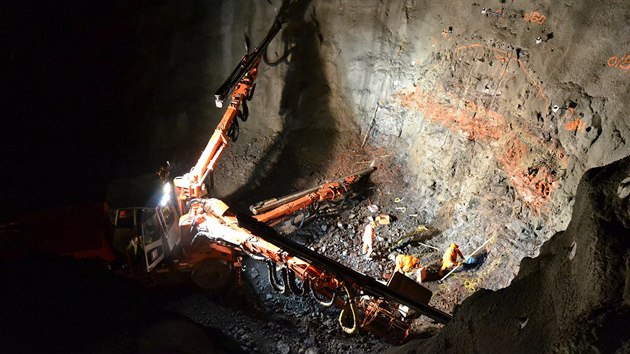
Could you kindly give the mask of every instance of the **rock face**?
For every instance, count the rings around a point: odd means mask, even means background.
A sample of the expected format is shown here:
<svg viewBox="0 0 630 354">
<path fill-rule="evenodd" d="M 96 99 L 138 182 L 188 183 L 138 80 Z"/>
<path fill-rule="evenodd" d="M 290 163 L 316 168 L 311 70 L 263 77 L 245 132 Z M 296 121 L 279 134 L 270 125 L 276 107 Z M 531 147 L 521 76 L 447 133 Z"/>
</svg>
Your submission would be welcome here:
<svg viewBox="0 0 630 354">
<path fill-rule="evenodd" d="M 557 234 L 544 244 L 538 257 L 524 259 L 519 274 L 507 288 L 496 291 L 480 290 L 470 297 L 456 309 L 453 322 L 448 325 L 435 337 L 425 342 L 411 342 L 399 348 L 390 349 L 387 353 L 423 353 L 449 352 L 468 353 L 491 352 L 527 353 L 536 352 L 628 352 L 630 348 L 630 314 L 629 303 L 630 275 L 629 270 L 630 242 L 626 236 L 630 228 L 630 201 L 629 197 L 620 198 L 620 183 L 628 177 L 630 157 L 605 167 L 588 170 L 578 187 L 572 220 L 565 231 Z"/>
<path fill-rule="evenodd" d="M 271 43 L 251 106 L 252 119 L 242 125 L 241 140 L 231 147 L 215 173 L 215 192 L 238 205 L 313 185 L 326 176 L 335 176 L 363 167 L 374 160 L 380 168 L 372 177 L 378 188 L 371 201 L 380 205 L 391 205 L 392 214 L 401 222 L 431 225 L 441 232 L 430 241 L 439 249 L 456 240 L 467 255 L 485 242 L 489 262 L 466 282 L 469 292 L 479 288 L 500 289 L 511 283 L 524 257 L 536 257 L 542 244 L 569 224 L 572 215 L 595 217 L 597 206 L 573 210 L 577 184 L 586 169 L 611 163 L 630 154 L 630 126 L 625 114 L 629 100 L 627 73 L 630 63 L 626 53 L 629 43 L 625 17 L 630 5 L 626 2 L 504 2 L 489 10 L 482 3 L 413 1 L 386 2 L 367 0 L 359 3 L 306 1 L 288 2 L 251 2 L 178 5 L 177 18 L 169 20 L 169 28 L 154 27 L 155 12 L 139 11 L 138 38 L 146 39 L 140 47 L 155 50 L 151 43 L 161 43 L 158 85 L 153 111 L 161 118 L 156 125 L 170 136 L 169 145 L 155 150 L 161 154 L 172 154 L 181 172 L 197 158 L 190 151 L 202 147 L 219 116 L 207 99 L 241 55 L 239 35 L 248 28 L 253 44 L 264 36 L 277 11 L 288 10 L 282 33 Z M 603 255 L 585 245 L 595 240 L 577 242 L 575 259 L 561 264 L 575 272 L 576 285 L 565 279 L 557 286 L 573 288 L 536 301 L 537 306 L 504 315 L 516 323 L 469 329 L 471 338 L 479 331 L 502 326 L 515 329 L 514 337 L 539 330 L 553 337 L 591 314 L 592 305 L 603 298 L 584 299 L 585 310 L 574 309 L 573 321 L 547 320 L 536 312 L 560 311 L 560 306 L 574 307 L 567 301 L 592 286 L 582 279 L 601 278 L 592 271 L 589 258 Z M 520 281 L 521 287 L 549 288 L 548 277 L 531 275 Z M 475 309 L 466 315 L 462 309 L 455 318 L 467 318 L 495 315 Z M 465 297 L 460 294 L 449 300 L 448 288 L 439 288 L 448 307 Z M 569 247 L 572 242 L 555 240 L 546 248 Z M 442 335 L 443 349 L 454 343 L 466 344 Z M 171 13 L 175 4 L 163 3 L 158 13 Z M 535 263 L 548 262 L 549 256 L 542 255 Z M 507 306 L 513 300 L 497 295 Z M 486 308 L 503 308 L 488 301 Z M 409 229 L 388 236 L 393 239 Z M 568 238 L 568 231 L 555 238 Z"/>
<path fill-rule="evenodd" d="M 605 41 L 584 28 L 602 23 L 622 23 L 624 10 L 628 5 L 620 2 L 596 5 L 556 3 L 540 6 L 531 2 L 505 4 L 483 15 L 481 4 L 458 1 L 447 4 L 421 1 L 389 2 L 366 1 L 360 6 L 338 3 L 314 4 L 310 20 L 320 36 L 317 42 L 327 80 L 332 82 L 329 97 L 341 97 L 370 147 L 387 148 L 395 153 L 385 158 L 369 154 L 377 163 L 394 158 L 403 167 L 404 181 L 411 190 L 412 202 L 407 202 L 408 214 L 418 214 L 422 220 L 440 228 L 446 237 L 459 241 L 470 251 L 495 236 L 493 251 L 506 256 L 502 273 L 514 274 L 522 257 L 535 255 L 540 244 L 554 233 L 565 228 L 569 220 L 577 182 L 586 168 L 604 165 L 627 155 L 630 151 L 625 142 L 630 134 L 623 109 L 628 97 L 625 73 L 616 50 L 629 44 L 626 39 Z M 511 276 L 481 282 L 481 286 L 499 288 L 509 283 Z M 572 44 L 577 33 L 583 33 L 578 49 Z M 342 119 L 347 110 L 333 108 L 336 117 Z"/>
<path fill-rule="evenodd" d="M 189 9 L 174 28 L 165 65 L 186 82 L 188 77 L 179 59 L 199 48 L 185 43 L 213 42 L 206 56 L 205 82 L 218 82 L 239 56 L 238 35 L 248 27 L 254 42 L 263 36 L 278 8 L 288 9 L 284 30 L 269 47 L 268 58 L 274 65 L 264 64 L 251 108 L 252 118 L 242 127 L 242 140 L 232 146 L 216 172 L 216 192 L 237 203 L 247 198 L 262 199 L 314 184 L 323 176 L 338 175 L 375 160 L 380 169 L 372 178 L 380 188 L 373 199 L 376 204 L 389 205 L 396 199 L 405 201 L 392 211 L 398 219 L 433 226 L 442 232 L 431 241 L 440 248 L 456 240 L 467 254 L 487 241 L 488 264 L 469 280 L 471 292 L 479 288 L 500 289 L 511 283 L 523 258 L 537 256 L 541 244 L 568 225 L 572 215 L 590 215 L 593 206 L 573 210 L 577 184 L 586 169 L 605 165 L 630 154 L 630 127 L 625 116 L 628 99 L 628 39 L 625 18 L 629 5 L 623 1 L 566 3 L 505 2 L 489 11 L 482 3 L 413 1 L 385 2 L 367 0 L 359 3 L 301 1 L 285 6 L 260 2 L 212 5 L 213 9 Z M 585 278 L 603 279 L 590 268 L 602 254 L 587 245 L 600 239 L 578 241 L 574 260 L 556 265 L 577 274 L 553 285 L 563 288 L 540 300 L 531 292 L 513 290 L 539 305 L 504 314 L 513 325 L 498 320 L 491 327 L 467 329 L 472 337 L 491 334 L 490 329 L 514 328 L 513 336 L 528 337 L 524 333 L 541 331 L 551 337 L 540 346 L 568 344 L 554 339 L 583 318 L 593 319 L 592 304 L 608 301 L 598 297 L 606 292 L 593 292 L 594 298 L 584 298 L 584 311 L 567 302 L 593 286 Z M 201 147 L 215 121 L 201 119 L 202 115 L 219 116 L 205 104 L 211 85 L 201 85 L 207 90 L 198 92 L 161 124 L 191 122 L 172 143 L 184 163 L 194 140 Z M 496 319 L 494 313 L 471 308 L 470 313 L 458 312 L 455 322 L 464 328 L 469 318 Z M 551 280 L 541 275 L 523 276 L 521 288 L 549 289 Z M 444 348 L 476 347 L 443 335 L 436 342 Z M 561 247 L 566 254 L 572 242 L 555 240 L 547 248 Z M 509 307 L 514 299 L 498 292 L 495 299 Z M 549 319 L 540 315 L 551 311 L 561 317 Z M 535 264 L 547 263 L 550 256 L 542 255 Z M 524 343 L 508 336 L 515 349 Z M 488 301 L 483 308 L 504 308 Z M 562 306 L 573 309 L 570 321 Z M 191 28 L 188 17 L 201 21 Z M 175 86 L 164 91 L 182 94 Z M 568 231 L 556 238 L 568 238 Z"/>
<path fill-rule="evenodd" d="M 442 231 L 435 243 L 441 246 L 456 240 L 468 253 L 492 238 L 488 251 L 503 259 L 494 265 L 499 271 L 479 278 L 477 286 L 496 289 L 509 285 L 523 257 L 536 255 L 541 244 L 569 223 L 577 182 L 587 168 L 601 166 L 628 155 L 630 132 L 624 112 L 628 103 L 626 49 L 629 43 L 623 31 L 628 4 L 621 1 L 601 3 L 564 3 L 506 2 L 494 9 L 484 10 L 483 4 L 458 1 L 443 3 L 424 1 L 383 2 L 368 0 L 360 4 L 336 2 L 255 2 L 155 3 L 152 8 L 129 8 L 139 16 L 134 36 L 138 46 L 131 56 L 129 102 L 136 102 L 128 114 L 141 118 L 147 136 L 154 137 L 149 156 L 172 160 L 176 174 L 188 171 L 221 115 L 211 104 L 212 90 L 220 84 L 243 53 L 241 34 L 247 31 L 254 45 L 263 38 L 278 11 L 287 11 L 284 29 L 270 45 L 250 109 L 253 118 L 241 125 L 241 139 L 226 152 L 215 173 L 215 193 L 238 205 L 310 186 L 327 176 L 338 176 L 376 161 L 381 170 L 373 177 L 383 188 L 373 201 L 384 205 L 397 197 L 406 200 L 396 216 L 432 225 Z M 151 104 L 136 104 L 147 96 L 151 97 Z"/>
</svg>

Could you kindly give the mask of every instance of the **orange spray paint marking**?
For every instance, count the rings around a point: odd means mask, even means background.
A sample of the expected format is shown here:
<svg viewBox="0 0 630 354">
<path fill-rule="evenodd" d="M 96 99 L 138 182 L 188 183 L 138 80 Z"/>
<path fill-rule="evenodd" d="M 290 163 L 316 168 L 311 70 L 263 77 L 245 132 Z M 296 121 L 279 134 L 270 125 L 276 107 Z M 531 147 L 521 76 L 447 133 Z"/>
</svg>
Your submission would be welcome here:
<svg viewBox="0 0 630 354">
<path fill-rule="evenodd" d="M 425 118 L 448 128 L 452 131 L 458 131 L 469 139 L 493 146 L 494 154 L 500 166 L 510 177 L 509 181 L 525 204 L 537 211 L 545 213 L 549 212 L 547 208 L 551 193 L 557 186 L 559 176 L 555 173 L 567 164 L 566 155 L 563 148 L 545 142 L 527 131 L 520 129 L 516 132 L 510 132 L 506 118 L 497 112 L 479 105 L 472 100 L 453 95 L 451 89 L 437 88 L 429 94 L 418 87 L 410 91 L 396 93 L 402 106 L 422 112 Z M 456 47 L 455 53 L 480 47 L 493 52 L 495 60 L 507 65 L 513 60 L 517 62 L 526 79 L 537 88 L 537 95 L 545 101 L 545 107 L 549 106 L 549 99 L 543 91 L 541 83 L 532 78 L 526 65 L 517 57 L 506 51 L 479 43 Z M 493 67 L 493 76 L 499 73 L 504 65 Z M 431 70 L 436 69 L 443 61 L 434 66 Z M 572 116 L 574 111 L 569 111 L 568 116 Z"/>
<path fill-rule="evenodd" d="M 454 131 L 460 131 L 470 139 L 485 139 L 498 140 L 502 135 L 505 128 L 505 118 L 500 114 L 492 110 L 481 107 L 471 101 L 465 100 L 463 109 L 447 102 L 456 102 L 457 99 L 444 90 L 437 90 L 437 94 L 432 96 L 429 95 L 419 88 L 412 92 L 397 94 L 403 106 L 424 112 L 425 117 L 432 121 L 443 125 Z"/>
<path fill-rule="evenodd" d="M 500 52 L 502 53 L 495 53 L 495 58 L 504 64 L 508 62 L 509 58 L 509 54 L 504 52 Z"/>
<path fill-rule="evenodd" d="M 524 202 L 535 210 L 544 210 L 545 206 L 549 200 L 552 192 L 558 186 L 558 176 L 552 171 L 561 166 L 566 164 L 562 150 L 557 151 L 550 150 L 531 136 L 525 135 L 521 139 L 518 135 L 523 133 L 513 132 L 505 137 L 506 144 L 504 146 L 504 150 L 495 152 L 497 160 L 504 171 L 510 176 L 510 183 L 521 197 Z M 553 154 L 560 160 L 553 166 L 551 171 L 544 163 L 531 159 L 535 154 L 532 149 L 542 152 L 546 151 Z"/>
<path fill-rule="evenodd" d="M 558 184 L 558 175 L 554 172 L 566 165 L 566 156 L 563 149 L 541 142 L 537 137 L 523 130 L 515 131 L 510 131 L 506 119 L 501 114 L 483 107 L 470 100 L 464 100 L 441 88 L 436 88 L 434 96 L 417 87 L 414 91 L 400 92 L 396 94 L 402 106 L 424 113 L 425 118 L 448 128 L 452 131 L 458 131 L 470 139 L 494 146 L 494 154 L 501 168 L 510 177 L 509 182 L 515 189 L 525 204 L 537 211 L 546 213 L 551 194 Z M 552 156 L 554 162 L 539 157 L 541 156 Z M 574 111 L 569 111 L 568 115 L 572 116 Z"/>
<path fill-rule="evenodd" d="M 568 131 L 580 131 L 585 130 L 586 126 L 587 125 L 578 118 L 575 119 L 570 121 L 566 123 L 565 128 Z"/>
<path fill-rule="evenodd" d="M 575 114 L 575 110 L 572 108 L 568 108 L 565 114 L 564 113 L 564 118 L 567 122 L 565 125 L 565 130 L 570 131 L 581 131 L 585 129 L 587 125 L 578 118 L 572 119 Z"/>
<path fill-rule="evenodd" d="M 620 60 L 617 56 L 614 55 L 608 59 L 607 64 L 608 66 L 617 68 L 625 70 L 629 70 L 630 68 L 630 55 L 626 54 L 628 55 L 624 55 Z"/>
<path fill-rule="evenodd" d="M 541 25 L 545 22 L 546 18 L 546 17 L 538 12 L 532 11 L 534 12 L 529 13 L 524 16 L 524 21 L 529 22 L 536 23 Z"/>
<path fill-rule="evenodd" d="M 621 69 L 627 70 L 630 69 L 630 55 L 625 55 L 622 59 L 620 64 L 617 66 Z"/>
<path fill-rule="evenodd" d="M 457 52 L 461 50 L 474 48 L 479 47 L 486 47 L 485 45 L 478 43 L 474 43 L 474 44 L 463 46 L 457 47 L 455 50 L 455 52 Z"/>
</svg>

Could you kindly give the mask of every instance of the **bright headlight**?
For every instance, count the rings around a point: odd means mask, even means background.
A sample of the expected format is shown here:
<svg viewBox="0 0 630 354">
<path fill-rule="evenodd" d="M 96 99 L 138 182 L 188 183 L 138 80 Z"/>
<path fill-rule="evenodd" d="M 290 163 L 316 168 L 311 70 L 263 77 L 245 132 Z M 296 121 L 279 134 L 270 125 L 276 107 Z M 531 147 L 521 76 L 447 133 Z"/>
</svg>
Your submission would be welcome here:
<svg viewBox="0 0 630 354">
<path fill-rule="evenodd" d="M 163 195 L 160 201 L 160 205 L 162 206 L 166 206 L 168 203 L 170 199 L 169 195 L 165 194 L 166 195 Z"/>
</svg>

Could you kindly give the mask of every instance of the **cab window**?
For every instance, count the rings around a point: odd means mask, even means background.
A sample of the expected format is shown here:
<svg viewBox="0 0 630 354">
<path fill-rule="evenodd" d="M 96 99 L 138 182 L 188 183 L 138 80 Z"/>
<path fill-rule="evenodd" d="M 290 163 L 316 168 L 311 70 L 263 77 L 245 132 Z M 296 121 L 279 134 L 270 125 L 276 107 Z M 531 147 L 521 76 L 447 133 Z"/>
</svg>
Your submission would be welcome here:
<svg viewBox="0 0 630 354">
<path fill-rule="evenodd" d="M 134 218 L 133 209 L 119 209 L 118 212 L 116 223 L 116 228 L 121 229 L 129 229 L 133 228 L 134 224 Z"/>
<path fill-rule="evenodd" d="M 158 225 L 156 212 L 152 210 L 144 210 L 142 217 L 142 224 L 144 243 L 146 246 L 160 239 L 159 227 Z"/>
<path fill-rule="evenodd" d="M 166 207 L 163 207 L 162 210 L 162 216 L 163 214 L 165 225 L 166 223 L 167 228 L 169 228 L 171 227 L 175 220 L 173 213 L 170 208 Z"/>
</svg>

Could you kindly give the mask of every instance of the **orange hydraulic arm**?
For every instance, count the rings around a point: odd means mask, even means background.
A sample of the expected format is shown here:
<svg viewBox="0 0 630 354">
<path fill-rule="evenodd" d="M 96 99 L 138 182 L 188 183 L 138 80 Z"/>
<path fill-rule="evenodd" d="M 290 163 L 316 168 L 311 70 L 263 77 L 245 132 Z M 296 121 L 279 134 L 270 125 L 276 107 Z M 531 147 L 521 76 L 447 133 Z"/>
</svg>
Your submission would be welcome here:
<svg viewBox="0 0 630 354">
<path fill-rule="evenodd" d="M 338 199 L 351 189 L 352 184 L 359 180 L 362 177 L 374 171 L 376 167 L 370 167 L 355 173 L 336 181 L 326 183 L 314 188 L 303 191 L 286 196 L 279 199 L 275 198 L 261 202 L 251 206 L 250 210 L 255 214 L 254 218 L 259 221 L 273 225 L 280 221 L 282 217 L 293 213 L 315 203 L 323 201 L 333 201 Z"/>
<path fill-rule="evenodd" d="M 213 171 L 224 149 L 228 144 L 228 137 L 234 141 L 238 138 L 238 121 L 235 117 L 240 117 L 242 121 L 246 121 L 248 117 L 248 111 L 246 101 L 251 99 L 254 91 L 259 65 L 266 47 L 280 30 L 282 26 L 281 20 L 276 20 L 265 38 L 252 53 L 245 55 L 227 79 L 215 94 L 217 106 L 221 107 L 224 99 L 232 92 L 231 100 L 227 109 L 195 166 L 187 173 L 174 179 L 175 190 L 178 200 L 180 215 L 184 215 L 187 202 L 194 198 L 199 198 L 208 194 L 204 181 Z"/>
<path fill-rule="evenodd" d="M 239 108 L 248 97 L 250 97 L 255 79 L 257 75 L 257 65 L 252 68 L 240 82 L 232 94 L 232 99 L 229 106 L 224 114 L 222 119 L 216 128 L 207 145 L 196 164 L 191 171 L 183 176 L 177 177 L 174 180 L 180 213 L 184 214 L 185 204 L 189 199 L 203 197 L 207 192 L 204 182 L 207 177 L 214 169 L 218 160 L 224 149 L 228 144 L 228 137 L 235 141 L 238 123 L 234 120 L 240 112 Z"/>
<path fill-rule="evenodd" d="M 318 302 L 325 306 L 335 305 L 341 309 L 339 322 L 343 330 L 348 333 L 354 333 L 360 328 L 396 342 L 402 341 L 409 333 L 413 321 L 420 313 L 442 323 L 448 322 L 452 316 L 427 305 L 431 292 L 403 276 L 400 280 L 408 282 L 402 288 L 393 288 L 365 275 L 359 273 L 292 241 L 278 235 L 269 227 L 248 217 L 234 214 L 225 203 L 217 199 L 205 198 L 194 200 L 190 210 L 197 210 L 182 217 L 180 225 L 195 232 L 192 242 L 199 237 L 235 250 L 244 252 L 255 258 L 266 260 L 269 267 L 269 279 L 273 289 L 283 292 L 287 290 L 300 295 L 309 290 Z M 418 313 L 404 315 L 399 312 L 399 305 L 405 305 Z M 428 298 L 421 299 L 415 295 L 422 292 L 428 292 Z M 301 281 L 300 287 L 295 282 L 296 278 Z"/>
</svg>

